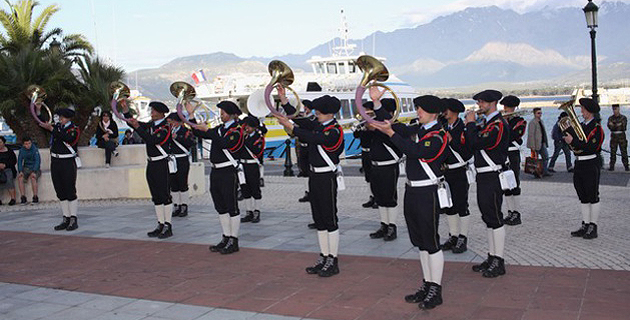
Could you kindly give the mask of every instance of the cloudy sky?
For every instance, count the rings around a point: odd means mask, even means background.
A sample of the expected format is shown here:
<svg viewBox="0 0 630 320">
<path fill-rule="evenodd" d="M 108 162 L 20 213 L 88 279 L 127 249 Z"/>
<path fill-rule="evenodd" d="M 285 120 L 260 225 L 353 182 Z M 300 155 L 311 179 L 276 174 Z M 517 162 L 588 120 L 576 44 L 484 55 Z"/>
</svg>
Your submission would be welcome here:
<svg viewBox="0 0 630 320">
<path fill-rule="evenodd" d="M 49 23 L 49 27 L 61 27 L 67 33 L 84 33 L 100 54 L 129 72 L 137 69 L 157 67 L 177 57 L 221 51 L 234 53 L 242 57 L 279 55 L 291 53 L 303 53 L 315 46 L 328 41 L 339 34 L 338 30 L 341 24 L 341 9 L 345 10 L 351 38 L 362 38 L 376 31 L 391 31 L 401 28 L 412 27 L 429 22 L 436 17 L 458 11 L 470 6 L 496 5 L 503 8 L 510 8 L 520 12 L 535 10 L 549 6 L 553 8 L 566 6 L 583 7 L 588 0 L 399 0 L 393 1 L 325 0 L 314 1 L 296 0 L 267 0 L 261 1 L 247 0 L 186 0 L 182 1 L 164 0 L 59 0 L 55 1 L 40 0 L 41 6 L 35 10 L 39 13 L 44 6 L 57 4 L 61 9 Z M 1 7 L 6 10 L 8 5 L 1 3 Z"/>
</svg>

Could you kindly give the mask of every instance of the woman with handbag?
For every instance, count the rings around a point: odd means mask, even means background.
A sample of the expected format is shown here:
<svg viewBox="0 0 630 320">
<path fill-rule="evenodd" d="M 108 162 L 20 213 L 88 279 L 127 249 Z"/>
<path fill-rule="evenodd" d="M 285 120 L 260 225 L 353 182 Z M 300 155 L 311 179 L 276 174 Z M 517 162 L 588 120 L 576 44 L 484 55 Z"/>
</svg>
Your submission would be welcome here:
<svg viewBox="0 0 630 320">
<path fill-rule="evenodd" d="M 8 190 L 11 197 L 9 204 L 11 206 L 16 204 L 16 194 L 14 182 L 14 179 L 16 175 L 16 168 L 15 168 L 17 161 L 14 151 L 10 149 L 6 146 L 6 139 L 4 136 L 0 136 L 0 190 Z"/>
</svg>

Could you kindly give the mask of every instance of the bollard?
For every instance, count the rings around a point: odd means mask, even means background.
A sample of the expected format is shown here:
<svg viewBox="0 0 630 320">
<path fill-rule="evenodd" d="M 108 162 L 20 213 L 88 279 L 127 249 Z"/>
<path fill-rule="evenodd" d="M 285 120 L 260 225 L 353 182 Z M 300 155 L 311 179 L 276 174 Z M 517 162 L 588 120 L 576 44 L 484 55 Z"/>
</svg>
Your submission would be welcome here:
<svg viewBox="0 0 630 320">
<path fill-rule="evenodd" d="M 291 151 L 291 140 L 286 138 L 285 143 L 286 144 L 285 151 L 286 155 L 285 156 L 285 169 L 283 175 L 284 176 L 294 176 L 294 173 L 292 168 Z"/>
</svg>

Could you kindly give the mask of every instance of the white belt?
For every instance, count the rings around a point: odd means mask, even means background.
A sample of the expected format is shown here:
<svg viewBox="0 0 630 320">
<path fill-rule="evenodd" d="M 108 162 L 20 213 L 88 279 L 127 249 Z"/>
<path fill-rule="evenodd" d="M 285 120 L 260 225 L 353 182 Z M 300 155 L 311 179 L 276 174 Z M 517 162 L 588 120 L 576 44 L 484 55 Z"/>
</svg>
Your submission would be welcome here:
<svg viewBox="0 0 630 320">
<path fill-rule="evenodd" d="M 315 167 L 311 166 L 311 171 L 315 173 L 323 173 L 332 172 L 336 170 L 329 167 L 330 166 L 322 167 Z"/>
<path fill-rule="evenodd" d="M 612 134 L 622 134 L 626 132 L 623 131 L 611 131 Z"/>
<path fill-rule="evenodd" d="M 479 173 L 497 172 L 502 169 L 502 166 L 497 165 L 495 166 L 491 166 L 479 167 L 475 168 L 478 174 Z"/>
<path fill-rule="evenodd" d="M 407 179 L 406 184 L 411 187 L 423 187 L 435 185 L 438 185 L 441 180 L 443 180 L 443 178 L 438 179 L 440 180 L 425 179 L 427 180 L 414 180 L 416 181 L 408 180 Z"/>
<path fill-rule="evenodd" d="M 309 145 L 306 143 L 300 143 L 299 145 L 302 147 L 306 147 Z"/>
<path fill-rule="evenodd" d="M 174 154 L 173 156 L 176 158 L 183 158 L 188 157 L 188 154 Z"/>
<path fill-rule="evenodd" d="M 69 158 L 73 158 L 76 156 L 73 154 L 63 154 L 51 153 L 51 157 L 55 158 L 64 159 Z"/>
<path fill-rule="evenodd" d="M 255 159 L 241 159 L 240 162 L 246 164 L 258 164 L 258 161 Z"/>
<path fill-rule="evenodd" d="M 162 156 L 152 157 L 147 157 L 149 162 L 150 161 L 153 162 L 162 160 L 167 158 L 169 156 L 167 155 L 160 155 Z"/>
<path fill-rule="evenodd" d="M 370 152 L 370 148 L 361 148 L 363 152 Z"/>
<path fill-rule="evenodd" d="M 386 161 L 372 161 L 372 165 L 377 166 L 385 166 L 397 164 L 399 162 L 396 160 L 390 160 Z"/>
<path fill-rule="evenodd" d="M 455 169 L 463 167 L 467 165 L 467 163 L 465 162 L 457 162 L 459 163 L 449 164 L 446 165 L 447 169 Z"/>
<path fill-rule="evenodd" d="M 576 156 L 576 160 L 581 161 L 589 160 L 594 159 L 598 156 L 595 154 L 590 154 L 592 155 L 580 156 Z"/>
<path fill-rule="evenodd" d="M 216 164 L 212 163 L 211 162 L 211 167 L 217 169 L 223 168 L 231 166 L 233 166 L 232 162 L 228 161 L 226 162 Z"/>
<path fill-rule="evenodd" d="M 512 146 L 508 148 L 508 151 L 519 151 L 519 149 L 521 148 Z"/>
<path fill-rule="evenodd" d="M 520 149 L 520 145 L 515 141 L 512 141 L 512 147 L 511 145 L 508 149 L 508 151 L 518 151 Z"/>
</svg>

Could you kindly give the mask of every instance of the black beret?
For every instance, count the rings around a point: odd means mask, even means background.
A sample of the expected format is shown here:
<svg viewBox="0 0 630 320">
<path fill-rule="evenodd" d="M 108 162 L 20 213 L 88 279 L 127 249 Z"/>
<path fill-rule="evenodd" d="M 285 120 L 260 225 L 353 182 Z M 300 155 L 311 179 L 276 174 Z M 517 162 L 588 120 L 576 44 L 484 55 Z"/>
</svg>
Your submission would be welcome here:
<svg viewBox="0 0 630 320">
<path fill-rule="evenodd" d="M 501 104 L 508 107 L 515 107 L 519 106 L 520 102 L 520 100 L 518 97 L 511 95 L 507 95 L 509 96 L 505 96 L 500 102 L 500 104 Z"/>
<path fill-rule="evenodd" d="M 217 107 L 224 110 L 227 114 L 234 115 L 239 115 L 243 113 L 240 109 L 234 102 L 230 101 L 222 101 L 217 104 Z"/>
<path fill-rule="evenodd" d="M 242 120 L 242 124 L 245 124 L 251 127 L 255 128 L 259 127 L 260 123 L 259 119 L 256 117 L 252 115 L 249 115 Z"/>
<path fill-rule="evenodd" d="M 364 103 L 363 102 L 363 107 L 368 110 L 372 110 L 374 109 L 374 105 L 372 101 L 368 101 Z"/>
<path fill-rule="evenodd" d="M 149 103 L 149 106 L 158 112 L 163 113 L 167 113 L 169 112 L 169 108 L 163 103 L 158 101 L 153 101 Z"/>
<path fill-rule="evenodd" d="M 478 93 L 473 96 L 473 100 L 478 101 L 476 100 L 480 100 L 488 102 L 492 102 L 501 100 L 502 96 L 502 93 L 496 90 L 485 90 L 483 91 Z"/>
<path fill-rule="evenodd" d="M 413 99 L 414 105 L 417 108 L 421 108 L 426 112 L 435 114 L 443 112 L 445 110 L 445 106 L 441 99 L 435 96 L 431 95 L 423 95 Z"/>
<path fill-rule="evenodd" d="M 581 98 L 579 101 L 580 105 L 582 106 L 588 111 L 592 113 L 596 113 L 600 111 L 600 107 L 598 103 L 594 100 L 590 98 Z"/>
<path fill-rule="evenodd" d="M 182 121 L 178 114 L 175 112 L 171 113 L 165 118 L 180 122 Z"/>
<path fill-rule="evenodd" d="M 381 100 L 382 108 L 383 106 L 385 110 L 391 113 L 395 112 L 396 108 L 396 100 L 392 98 L 386 98 Z"/>
<path fill-rule="evenodd" d="M 305 100 L 307 99 L 303 100 L 302 99 L 302 104 L 307 108 L 312 110 L 312 101 L 310 100 Z"/>
<path fill-rule="evenodd" d="M 464 105 L 460 100 L 452 98 L 444 98 L 446 99 L 442 99 L 442 101 L 446 108 L 447 109 L 452 111 L 458 113 L 465 111 L 465 107 Z"/>
<path fill-rule="evenodd" d="M 341 104 L 338 98 L 329 96 L 328 94 L 313 100 L 312 104 L 314 110 L 317 110 L 325 114 L 335 114 L 340 110 Z"/>
<path fill-rule="evenodd" d="M 71 109 L 67 108 L 56 109 L 55 114 L 56 114 L 65 118 L 71 119 L 70 118 L 74 117 L 75 113 L 75 111 Z"/>
</svg>

